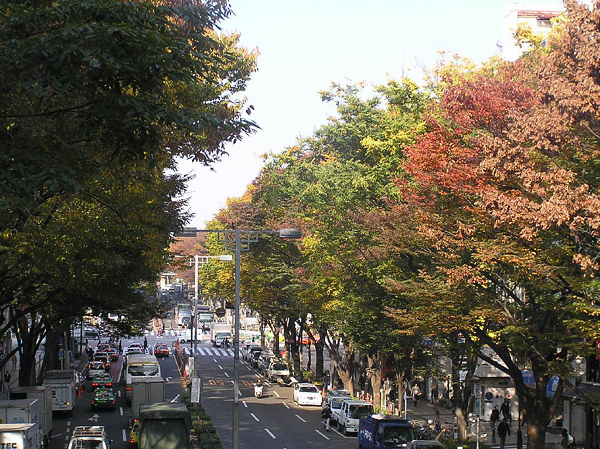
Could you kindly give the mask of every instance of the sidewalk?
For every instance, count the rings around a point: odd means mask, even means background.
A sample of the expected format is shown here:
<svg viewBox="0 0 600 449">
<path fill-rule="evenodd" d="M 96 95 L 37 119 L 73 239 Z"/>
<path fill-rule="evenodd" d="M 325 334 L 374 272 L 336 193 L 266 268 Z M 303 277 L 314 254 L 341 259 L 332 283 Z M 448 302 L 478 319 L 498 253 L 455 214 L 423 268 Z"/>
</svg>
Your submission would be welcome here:
<svg viewBox="0 0 600 449">
<path fill-rule="evenodd" d="M 407 403 L 407 419 L 424 422 L 435 419 L 435 407 L 426 401 L 419 401 L 416 409 L 410 399 Z M 480 421 L 480 433 L 487 433 L 487 436 L 482 441 L 496 449 L 500 447 L 498 437 L 496 443 L 492 443 L 492 433 L 489 421 Z M 513 420 L 511 427 L 511 435 L 507 437 L 505 449 L 509 449 L 516 448 L 517 438 L 517 421 Z M 454 417 L 451 410 L 444 407 L 440 407 L 440 417 L 445 427 L 449 424 L 453 423 Z M 556 449 L 556 444 L 559 437 L 559 433 L 546 432 L 546 449 Z M 527 448 L 527 425 L 522 426 L 523 449 Z"/>
</svg>

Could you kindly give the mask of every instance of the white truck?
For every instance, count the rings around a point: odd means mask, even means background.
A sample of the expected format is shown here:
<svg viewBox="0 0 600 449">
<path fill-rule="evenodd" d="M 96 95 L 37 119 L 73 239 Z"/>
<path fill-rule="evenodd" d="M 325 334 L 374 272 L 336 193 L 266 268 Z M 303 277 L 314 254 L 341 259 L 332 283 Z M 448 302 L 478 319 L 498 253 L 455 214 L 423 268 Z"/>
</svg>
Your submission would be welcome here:
<svg viewBox="0 0 600 449">
<path fill-rule="evenodd" d="M 232 341 L 231 334 L 232 328 L 230 324 L 226 322 L 210 322 L 210 335 L 211 341 L 213 345 L 217 345 L 216 338 L 218 333 L 219 334 L 229 333 L 229 339 L 231 343 Z"/>
<path fill-rule="evenodd" d="M 39 425 L 44 435 L 44 444 L 48 447 L 52 432 L 53 427 L 52 412 L 52 391 L 50 387 L 46 386 L 28 386 L 24 387 L 13 387 L 10 391 L 10 400 L 23 399 L 37 399 Z"/>
<path fill-rule="evenodd" d="M 76 375 L 75 370 L 51 370 L 46 373 L 46 376 L 42 386 L 50 386 L 52 393 L 52 410 L 56 412 L 65 412 L 70 416 L 75 405 L 76 387 Z"/>
<path fill-rule="evenodd" d="M 37 423 L 30 424 L 0 424 L 0 448 L 7 449 L 39 449 L 41 446 L 41 442 L 39 439 L 40 431 Z"/>
<path fill-rule="evenodd" d="M 161 376 L 156 378 L 147 378 L 133 379 L 132 384 L 132 414 L 134 419 L 138 419 L 140 406 L 143 404 L 147 404 L 160 403 L 164 401 L 164 380 Z"/>
<path fill-rule="evenodd" d="M 38 399 L 21 399 L 17 400 L 0 400 L 0 422 L 7 424 L 37 424 L 38 435 L 37 440 L 40 445 L 44 436 L 42 431 L 39 426 Z"/>
<path fill-rule="evenodd" d="M 337 429 L 345 435 L 349 432 L 359 432 L 359 422 L 360 418 L 375 414 L 374 409 L 372 404 L 366 401 L 360 400 L 346 399 L 348 400 L 343 401 L 337 420 Z"/>
</svg>

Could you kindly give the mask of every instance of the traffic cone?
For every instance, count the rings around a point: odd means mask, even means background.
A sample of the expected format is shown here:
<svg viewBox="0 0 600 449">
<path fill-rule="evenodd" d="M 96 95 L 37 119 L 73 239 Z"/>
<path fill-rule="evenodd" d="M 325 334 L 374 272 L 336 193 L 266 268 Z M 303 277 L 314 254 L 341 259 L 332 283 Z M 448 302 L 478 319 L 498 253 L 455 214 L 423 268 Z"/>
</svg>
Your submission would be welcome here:
<svg viewBox="0 0 600 449">
<path fill-rule="evenodd" d="M 82 397 L 83 393 L 83 386 L 80 384 L 78 388 L 77 397 Z"/>
</svg>

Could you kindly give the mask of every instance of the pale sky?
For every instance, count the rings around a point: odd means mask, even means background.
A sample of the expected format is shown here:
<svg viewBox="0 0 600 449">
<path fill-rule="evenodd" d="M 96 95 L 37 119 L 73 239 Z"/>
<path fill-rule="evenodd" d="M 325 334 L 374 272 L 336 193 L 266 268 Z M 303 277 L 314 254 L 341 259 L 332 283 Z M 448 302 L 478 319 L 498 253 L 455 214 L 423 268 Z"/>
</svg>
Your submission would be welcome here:
<svg viewBox="0 0 600 449">
<path fill-rule="evenodd" d="M 509 0 L 300 0 L 229 0 L 235 15 L 221 24 L 224 31 L 241 32 L 241 44 L 250 49 L 259 49 L 258 71 L 253 75 L 245 94 L 255 110 L 251 117 L 262 128 L 257 133 L 228 148 L 229 155 L 210 169 L 188 162 L 180 163 L 179 171 L 196 175 L 188 186 L 189 207 L 194 216 L 189 226 L 203 228 L 226 203 L 227 198 L 241 196 L 258 174 L 263 164 L 260 155 L 269 152 L 280 152 L 296 143 L 297 137 L 309 137 L 335 110 L 321 102 L 317 92 L 327 89 L 332 82 L 343 83 L 364 81 L 380 85 L 391 79 L 400 79 L 403 74 L 420 84 L 422 76 L 420 68 L 433 68 L 439 51 L 455 53 L 479 63 L 500 52 L 498 47 L 502 34 L 502 22 L 508 7 L 515 4 Z M 518 4 L 529 9 L 562 10 L 561 0 L 540 0 Z"/>
</svg>

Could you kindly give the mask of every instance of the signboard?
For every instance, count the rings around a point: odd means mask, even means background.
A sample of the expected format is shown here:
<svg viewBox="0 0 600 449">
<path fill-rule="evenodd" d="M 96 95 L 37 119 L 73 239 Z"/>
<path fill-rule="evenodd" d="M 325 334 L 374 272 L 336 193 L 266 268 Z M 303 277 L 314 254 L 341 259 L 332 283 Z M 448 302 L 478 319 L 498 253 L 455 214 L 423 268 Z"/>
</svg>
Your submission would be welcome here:
<svg viewBox="0 0 600 449">
<path fill-rule="evenodd" d="M 479 383 L 475 383 L 474 386 L 474 392 L 475 402 L 474 411 L 477 416 L 480 416 L 481 412 L 481 387 Z"/>
<path fill-rule="evenodd" d="M 64 349 L 59 349 L 58 354 L 59 359 L 62 360 L 64 359 Z"/>
<path fill-rule="evenodd" d="M 193 377 L 192 379 L 191 394 L 191 398 L 190 398 L 192 403 L 200 403 L 201 399 L 201 378 Z"/>
</svg>

